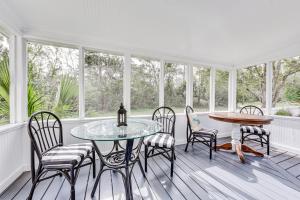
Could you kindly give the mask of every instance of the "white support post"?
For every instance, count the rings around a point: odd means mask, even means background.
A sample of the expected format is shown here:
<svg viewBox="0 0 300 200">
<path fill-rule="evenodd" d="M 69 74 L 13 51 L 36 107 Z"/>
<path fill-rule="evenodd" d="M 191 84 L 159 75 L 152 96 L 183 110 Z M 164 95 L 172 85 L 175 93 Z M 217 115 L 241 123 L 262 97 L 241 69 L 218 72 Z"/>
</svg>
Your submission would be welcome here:
<svg viewBox="0 0 300 200">
<path fill-rule="evenodd" d="M 215 67 L 212 67 L 210 71 L 210 93 L 209 108 L 210 112 L 214 112 L 215 110 L 215 81 L 216 71 Z"/>
<path fill-rule="evenodd" d="M 27 48 L 26 41 L 20 36 L 16 36 L 16 68 L 15 66 L 16 72 L 17 72 L 15 77 L 16 79 L 15 83 L 16 91 L 16 121 L 17 123 L 21 123 L 27 120 L 27 90 L 27 60 Z"/>
<path fill-rule="evenodd" d="M 9 63 L 10 81 L 9 95 L 10 101 L 10 123 L 16 123 L 17 114 L 16 109 L 16 99 L 17 101 L 16 94 L 16 85 L 17 87 L 16 80 L 17 80 L 16 75 L 16 37 L 13 35 L 9 37 L 9 59 L 10 57 Z"/>
<path fill-rule="evenodd" d="M 128 53 L 126 53 L 125 56 L 124 68 L 123 83 L 123 102 L 125 107 L 129 114 L 130 114 L 131 110 L 130 100 L 131 86 L 131 55 Z"/>
<path fill-rule="evenodd" d="M 273 71 L 272 62 L 268 62 L 266 66 L 266 113 L 267 115 L 271 115 L 272 113 L 272 83 Z"/>
<path fill-rule="evenodd" d="M 237 111 L 236 110 L 236 101 L 237 85 L 237 69 L 235 68 L 231 70 L 230 69 L 229 75 L 229 79 L 228 102 L 228 111 L 233 112 Z"/>
<path fill-rule="evenodd" d="M 186 105 L 188 105 L 192 107 L 193 107 L 193 67 L 190 65 L 187 66 L 186 74 L 185 79 L 186 77 Z"/>
<path fill-rule="evenodd" d="M 160 67 L 159 82 L 159 104 L 160 108 L 162 106 L 164 106 L 164 76 L 165 62 L 166 61 L 162 60 L 160 62 Z"/>
<path fill-rule="evenodd" d="M 85 117 L 85 95 L 84 78 L 84 62 L 85 64 L 84 55 L 84 49 L 81 47 L 79 47 L 79 119 L 84 119 Z"/>
</svg>

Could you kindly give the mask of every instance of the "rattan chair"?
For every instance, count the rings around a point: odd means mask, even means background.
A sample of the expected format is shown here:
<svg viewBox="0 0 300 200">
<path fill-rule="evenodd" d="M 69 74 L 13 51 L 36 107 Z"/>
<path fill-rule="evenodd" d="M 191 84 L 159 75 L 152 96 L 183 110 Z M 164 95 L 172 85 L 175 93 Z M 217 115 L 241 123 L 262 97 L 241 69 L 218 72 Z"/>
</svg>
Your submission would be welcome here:
<svg viewBox="0 0 300 200">
<path fill-rule="evenodd" d="M 270 149 L 270 144 L 269 140 L 270 136 L 270 131 L 264 128 L 263 129 L 263 125 L 256 126 L 246 125 L 241 125 L 240 132 L 241 130 L 241 141 L 242 145 L 245 141 L 253 141 L 258 142 L 261 144 L 262 148 L 265 143 L 267 146 L 267 155 L 269 155 Z M 259 108 L 255 106 L 251 105 L 250 105 L 243 107 L 240 111 L 240 113 L 254 115 L 258 115 L 262 116 L 264 115 L 263 111 Z"/>
<path fill-rule="evenodd" d="M 61 121 L 59 119 L 55 114 L 45 111 L 34 113 L 30 118 L 28 124 L 28 132 L 31 142 L 31 164 L 32 182 L 33 184 L 28 199 L 32 199 L 34 191 L 38 183 L 58 175 L 60 176 L 64 175 L 64 176 L 71 186 L 71 200 L 75 200 L 75 185 L 78 174 L 81 167 L 92 164 L 93 168 L 93 176 L 95 179 L 95 151 L 92 145 L 88 143 L 80 144 L 75 144 L 64 146 L 63 143 L 63 133 Z M 38 159 L 38 169 L 35 168 L 35 153 Z M 90 160 L 84 164 L 85 159 L 89 159 Z M 53 173 L 47 173 L 49 172 L 55 172 Z"/>
<path fill-rule="evenodd" d="M 153 114 L 152 119 L 161 123 L 162 127 L 161 131 L 152 136 L 150 136 L 144 139 L 145 149 L 145 172 L 147 172 L 147 159 L 154 156 L 161 155 L 163 156 L 171 162 L 171 177 L 173 176 L 173 172 L 175 155 L 175 125 L 176 117 L 175 113 L 171 108 L 167 107 L 161 107 L 157 109 L 156 109 Z"/>
<path fill-rule="evenodd" d="M 194 143 L 200 142 L 209 147 L 209 152 L 210 152 L 209 156 L 211 160 L 212 157 L 212 150 L 213 148 L 216 152 L 217 138 L 218 131 L 215 129 L 210 129 L 200 128 L 197 130 L 193 130 L 192 125 L 191 116 L 190 116 L 194 111 L 192 107 L 190 106 L 186 106 L 186 110 L 187 126 L 186 132 L 187 142 L 185 149 L 186 153 L 187 152 L 189 144 L 189 143 L 193 143 L 191 144 L 194 145 Z"/>
</svg>

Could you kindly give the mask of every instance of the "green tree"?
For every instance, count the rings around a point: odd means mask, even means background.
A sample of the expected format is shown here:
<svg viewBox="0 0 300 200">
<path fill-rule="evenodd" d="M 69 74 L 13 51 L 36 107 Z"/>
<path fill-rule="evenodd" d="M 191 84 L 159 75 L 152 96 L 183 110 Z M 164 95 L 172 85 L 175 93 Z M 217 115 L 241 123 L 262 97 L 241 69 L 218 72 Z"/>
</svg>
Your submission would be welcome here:
<svg viewBox="0 0 300 200">
<path fill-rule="evenodd" d="M 260 102 L 261 106 L 265 108 L 266 102 L 266 69 L 265 64 L 261 65 L 254 65 L 239 71 L 238 76 L 238 85 L 237 102 L 243 103 L 252 102 Z M 277 103 L 284 99 L 291 100 L 291 96 L 286 98 L 285 96 L 290 92 L 295 92 L 295 84 L 288 87 L 291 78 L 300 72 L 300 57 L 294 57 L 273 62 L 272 66 L 273 70 L 272 101 L 273 107 L 275 107 Z M 290 88 L 286 91 L 285 88 Z"/>
</svg>

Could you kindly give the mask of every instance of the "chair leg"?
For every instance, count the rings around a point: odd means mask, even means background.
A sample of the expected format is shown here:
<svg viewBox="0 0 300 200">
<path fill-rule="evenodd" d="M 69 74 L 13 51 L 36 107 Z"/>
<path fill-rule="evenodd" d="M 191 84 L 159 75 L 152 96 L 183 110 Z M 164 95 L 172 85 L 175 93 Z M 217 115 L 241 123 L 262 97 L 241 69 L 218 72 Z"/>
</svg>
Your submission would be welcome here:
<svg viewBox="0 0 300 200">
<path fill-rule="evenodd" d="M 216 153 L 217 149 L 217 136 L 215 134 L 214 139 L 214 150 Z"/>
<path fill-rule="evenodd" d="M 188 146 L 191 141 L 192 132 L 189 137 L 187 139 L 187 143 L 185 148 L 185 152 L 187 152 Z"/>
<path fill-rule="evenodd" d="M 30 191 L 29 195 L 27 199 L 30 200 L 32 199 L 36 186 L 39 181 L 40 178 L 42 174 L 41 175 L 42 169 L 40 164 L 37 170 L 37 173 L 35 177 L 36 178 L 32 180 L 33 184 Z"/>
<path fill-rule="evenodd" d="M 188 147 L 189 143 L 189 141 L 188 141 L 185 148 L 185 152 L 187 152 Z"/>
<path fill-rule="evenodd" d="M 241 144 L 245 143 L 244 142 L 244 132 L 241 132 Z"/>
<path fill-rule="evenodd" d="M 97 177 L 96 176 L 96 159 L 95 150 L 93 150 L 92 153 L 92 160 L 93 174 L 93 178 Z"/>
<path fill-rule="evenodd" d="M 171 161 L 171 177 L 173 177 L 174 165 L 175 150 L 175 147 L 172 147 Z"/>
<path fill-rule="evenodd" d="M 212 149 L 213 137 L 211 137 L 210 140 L 210 145 L 209 149 L 210 153 L 210 159 L 212 159 Z"/>
<path fill-rule="evenodd" d="M 34 183 L 35 177 L 35 158 L 33 145 L 31 144 L 30 148 L 31 152 L 31 173 L 32 183 Z"/>
<path fill-rule="evenodd" d="M 263 140 L 261 135 L 260 138 L 261 147 L 263 147 Z"/>
<path fill-rule="evenodd" d="M 271 154 L 270 153 L 270 148 L 269 135 L 267 135 L 267 155 Z"/>
<path fill-rule="evenodd" d="M 33 185 L 32 186 L 28 197 L 27 200 L 32 200 L 33 194 L 37 184 L 37 181 L 33 181 Z"/>
<path fill-rule="evenodd" d="M 75 176 L 74 169 L 73 167 L 70 171 L 70 177 L 71 191 L 71 200 L 75 200 Z"/>
<path fill-rule="evenodd" d="M 148 149 L 147 145 L 145 145 L 144 154 L 145 152 L 144 156 L 145 164 L 144 169 L 145 167 L 145 172 L 147 172 L 147 159 L 148 153 Z"/>
</svg>

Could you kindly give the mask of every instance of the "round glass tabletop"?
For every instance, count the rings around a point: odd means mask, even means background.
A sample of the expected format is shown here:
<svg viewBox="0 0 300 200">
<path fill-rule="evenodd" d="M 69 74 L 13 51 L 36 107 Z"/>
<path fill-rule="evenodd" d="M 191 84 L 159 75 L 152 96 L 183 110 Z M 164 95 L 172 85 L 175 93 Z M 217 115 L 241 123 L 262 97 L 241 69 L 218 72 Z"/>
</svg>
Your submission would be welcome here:
<svg viewBox="0 0 300 200">
<path fill-rule="evenodd" d="M 125 140 L 139 138 L 151 135 L 156 133 L 160 131 L 162 127 L 160 123 L 151 120 L 141 119 L 129 118 L 127 121 L 127 126 L 123 126 L 119 127 L 117 125 L 117 120 L 115 119 L 104 120 L 100 120 L 84 124 L 76 127 L 71 130 L 71 135 L 77 138 L 87 140 L 104 141 Z"/>
</svg>

